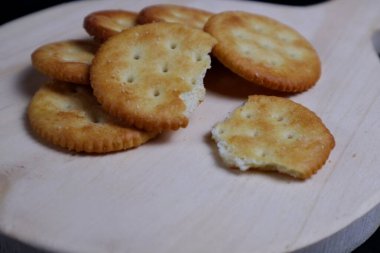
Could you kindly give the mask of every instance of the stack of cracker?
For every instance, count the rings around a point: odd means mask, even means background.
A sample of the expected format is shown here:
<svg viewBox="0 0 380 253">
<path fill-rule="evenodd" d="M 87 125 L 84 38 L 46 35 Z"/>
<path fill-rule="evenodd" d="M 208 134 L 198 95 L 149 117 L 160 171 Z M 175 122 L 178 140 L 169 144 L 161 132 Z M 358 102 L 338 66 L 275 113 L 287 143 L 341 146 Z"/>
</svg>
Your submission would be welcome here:
<svg viewBox="0 0 380 253">
<path fill-rule="evenodd" d="M 192 113 L 205 97 L 204 77 L 211 64 L 210 53 L 229 69 L 252 84 L 283 92 L 300 92 L 311 88 L 319 79 L 321 70 L 319 57 L 310 43 L 295 30 L 273 19 L 255 14 L 237 11 L 214 14 L 203 10 L 182 6 L 165 4 L 145 7 L 139 13 L 123 10 L 103 10 L 92 13 L 84 18 L 84 28 L 94 40 L 70 40 L 43 45 L 32 53 L 32 63 L 35 68 L 52 79 L 41 87 L 32 99 L 28 111 L 29 121 L 34 132 L 50 143 L 76 152 L 103 153 L 129 149 L 140 145 L 162 132 L 187 127 Z M 281 97 L 256 95 L 249 97 L 247 102 L 235 111 L 223 122 L 216 124 L 212 131 L 212 137 L 216 142 L 221 156 L 227 165 L 245 170 L 252 168 L 278 171 L 300 179 L 308 178 L 324 164 L 334 144 L 334 138 L 316 114 L 301 105 Z"/>
</svg>

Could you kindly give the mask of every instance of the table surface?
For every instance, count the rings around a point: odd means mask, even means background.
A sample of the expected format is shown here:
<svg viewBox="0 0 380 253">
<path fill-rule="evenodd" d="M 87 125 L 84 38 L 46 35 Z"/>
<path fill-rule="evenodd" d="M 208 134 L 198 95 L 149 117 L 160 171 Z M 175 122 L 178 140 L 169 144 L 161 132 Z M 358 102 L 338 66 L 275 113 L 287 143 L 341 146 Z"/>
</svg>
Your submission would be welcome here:
<svg viewBox="0 0 380 253">
<path fill-rule="evenodd" d="M 379 16 L 380 6 L 376 1 L 337 0 L 315 6 L 301 8 L 242 2 L 182 1 L 186 4 L 214 11 L 241 9 L 268 15 L 294 27 L 313 43 L 321 56 L 323 67 L 322 79 L 311 91 L 289 97 L 307 106 L 320 115 L 336 137 L 337 145 L 325 167 L 311 179 L 305 182 L 298 182 L 285 177 L 260 173 L 234 174 L 219 163 L 208 137 L 210 127 L 243 101 L 247 95 L 258 91 L 249 88 L 247 83 L 229 75 L 224 77 L 239 88 L 231 90 L 226 82 L 220 87 L 208 82 L 208 93 L 205 101 L 196 112 L 188 128 L 162 137 L 136 150 L 99 157 L 87 156 L 75 156 L 47 146 L 32 135 L 25 119 L 25 109 L 32 95 L 45 78 L 31 69 L 29 55 L 38 45 L 55 40 L 84 37 L 85 33 L 81 28 L 81 19 L 90 12 L 99 9 L 119 8 L 137 10 L 156 1 L 129 2 L 117 1 L 85 2 L 66 5 L 36 14 L 7 24 L 0 29 L 2 65 L 0 71 L 0 94 L 1 116 L 4 120 L 0 124 L 1 135 L 0 148 L 0 229 L 5 233 L 25 241 L 55 249 L 90 251 L 110 249 L 118 253 L 124 249 L 167 251 L 179 249 L 205 251 L 210 248 L 240 252 L 254 248 L 271 252 L 300 249 L 318 244 L 346 229 L 371 213 L 373 230 L 379 225 L 378 212 L 380 186 L 377 181 L 379 162 L 376 152 L 379 147 L 379 101 L 379 62 L 372 42 L 380 28 Z M 345 249 L 358 245 L 355 241 Z M 150 246 L 143 242 L 150 238 Z"/>
</svg>

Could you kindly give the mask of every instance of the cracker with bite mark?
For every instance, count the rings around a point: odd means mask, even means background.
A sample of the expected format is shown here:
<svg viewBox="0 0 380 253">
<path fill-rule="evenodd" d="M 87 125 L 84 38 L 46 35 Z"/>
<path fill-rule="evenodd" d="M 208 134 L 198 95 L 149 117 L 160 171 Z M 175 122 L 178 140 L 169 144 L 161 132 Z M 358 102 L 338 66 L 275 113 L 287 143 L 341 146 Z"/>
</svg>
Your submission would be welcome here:
<svg viewBox="0 0 380 253">
<path fill-rule="evenodd" d="M 256 84 L 275 90 L 287 92 L 299 92 L 304 91 L 312 87 L 319 79 L 321 72 L 321 65 L 319 57 L 316 51 L 310 43 L 299 33 L 290 27 L 268 17 L 240 11 L 229 11 L 217 14 L 211 17 L 205 25 L 204 30 L 212 35 L 218 40 L 218 44 L 213 48 L 213 55 L 227 67 L 240 76 Z"/>
<path fill-rule="evenodd" d="M 32 130 L 40 137 L 48 142 L 66 149 L 78 152 L 95 153 L 104 153 L 129 149 L 140 145 L 157 135 L 156 133 L 151 133 L 123 126 L 103 111 L 93 95 L 90 87 L 77 85 L 57 81 L 53 81 L 42 86 L 33 97 L 28 109 L 28 117 Z"/>
<path fill-rule="evenodd" d="M 247 102 L 243 105 L 235 110 L 226 120 L 215 125 L 212 131 L 212 138 L 216 141 L 219 153 L 225 163 L 229 166 L 238 168 L 243 171 L 253 168 L 264 170 L 274 170 L 300 179 L 304 179 L 308 178 L 323 166 L 335 144 L 334 138 L 318 116 L 307 108 L 286 98 L 270 96 L 257 95 L 255 96 L 250 96 Z"/>
<path fill-rule="evenodd" d="M 39 71 L 48 76 L 54 79 L 78 84 L 89 84 L 89 71 L 91 63 L 95 53 L 98 48 L 98 44 L 93 41 L 87 40 L 69 40 L 67 41 L 63 41 L 46 44 L 40 47 L 33 52 L 31 57 L 33 66 Z"/>
<path fill-rule="evenodd" d="M 188 124 L 190 115 L 204 98 L 205 92 L 203 85 L 203 78 L 210 65 L 210 58 L 208 54 L 216 42 L 212 36 L 200 30 L 173 23 L 156 23 L 137 26 L 122 32 L 106 41 L 101 47 L 95 56 L 91 70 L 91 84 L 94 90 L 94 94 L 107 112 L 125 122 L 138 128 L 153 131 L 175 130 Z"/>
</svg>

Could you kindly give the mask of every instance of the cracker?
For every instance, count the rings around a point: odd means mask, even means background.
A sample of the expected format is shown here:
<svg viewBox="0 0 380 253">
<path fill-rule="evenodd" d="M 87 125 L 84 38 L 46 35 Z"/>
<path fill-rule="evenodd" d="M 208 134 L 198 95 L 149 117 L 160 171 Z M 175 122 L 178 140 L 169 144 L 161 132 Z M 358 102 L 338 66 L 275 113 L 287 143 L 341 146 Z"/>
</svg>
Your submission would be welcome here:
<svg viewBox="0 0 380 253">
<path fill-rule="evenodd" d="M 143 24 L 155 22 L 168 22 L 179 23 L 185 25 L 191 26 L 202 30 L 207 20 L 214 14 L 200 9 L 190 7 L 168 4 L 160 4 L 156 5 L 149 6 L 141 10 L 138 15 L 137 20 L 138 24 Z"/>
<path fill-rule="evenodd" d="M 107 40 L 101 47 L 95 56 L 91 70 L 91 82 L 95 95 L 106 111 L 130 125 L 134 125 L 138 128 L 157 131 L 172 130 L 187 126 L 190 115 L 205 96 L 205 90 L 202 83 L 206 71 L 210 66 L 210 58 L 208 54 L 216 41 L 208 34 L 200 30 L 173 23 L 160 22 L 133 27 Z"/>
<path fill-rule="evenodd" d="M 247 102 L 242 106 L 236 109 L 226 120 L 215 125 L 212 131 L 212 138 L 216 141 L 220 155 L 225 163 L 232 167 L 237 167 L 244 171 L 250 168 L 255 168 L 263 170 L 273 170 L 290 175 L 296 178 L 304 179 L 308 178 L 323 166 L 335 144 L 334 138 L 318 116 L 307 108 L 288 99 L 280 97 L 270 96 L 257 95 L 249 97 Z"/>
<path fill-rule="evenodd" d="M 123 10 L 104 10 L 100 11 L 94 12 L 86 16 L 83 23 L 84 28 L 88 34 L 92 36 L 97 40 L 102 42 L 126 29 L 130 28 L 136 25 L 137 13 Z"/>
<path fill-rule="evenodd" d="M 315 85 L 319 78 L 321 73 L 321 65 L 319 57 L 316 51 L 313 47 L 303 36 L 293 29 L 273 19 L 263 16 L 240 11 L 228 11 L 212 16 L 205 25 L 204 30 L 212 35 L 218 40 L 218 44 L 213 48 L 213 54 L 217 58 L 226 66 L 234 72 L 246 79 L 254 83 L 276 90 L 288 92 L 299 92 L 304 91 Z"/>
<path fill-rule="evenodd" d="M 118 123 L 103 111 L 93 95 L 90 87 L 70 84 L 63 82 L 53 81 L 42 86 L 33 97 L 28 109 L 28 115 L 31 126 L 34 132 L 48 142 L 60 147 L 79 152 L 96 153 L 103 153 L 128 149 L 141 145 L 157 134 L 138 130 L 133 128 L 123 126 Z"/>
<path fill-rule="evenodd" d="M 54 79 L 79 84 L 89 84 L 89 70 L 94 54 L 98 48 L 98 44 L 89 40 L 70 40 L 66 41 L 56 42 L 41 46 L 33 52 L 31 57 L 33 66 L 39 71 L 48 76 Z"/>
</svg>

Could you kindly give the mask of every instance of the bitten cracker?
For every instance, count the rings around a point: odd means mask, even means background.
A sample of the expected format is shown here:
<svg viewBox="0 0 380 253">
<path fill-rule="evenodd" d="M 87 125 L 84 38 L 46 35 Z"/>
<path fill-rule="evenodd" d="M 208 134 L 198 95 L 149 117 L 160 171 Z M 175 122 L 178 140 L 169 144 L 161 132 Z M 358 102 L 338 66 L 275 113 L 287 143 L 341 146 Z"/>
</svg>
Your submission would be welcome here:
<svg viewBox="0 0 380 253">
<path fill-rule="evenodd" d="M 187 126 L 190 114 L 204 98 L 205 92 L 203 85 L 203 78 L 210 65 L 210 58 L 208 54 L 215 43 L 215 39 L 208 34 L 200 30 L 172 23 L 162 22 L 137 26 L 122 32 L 106 41 L 101 47 L 95 56 L 91 70 L 91 83 L 95 95 L 106 111 L 130 125 L 134 125 L 138 128 L 157 131 L 172 130 Z"/>
<path fill-rule="evenodd" d="M 317 115 L 303 106 L 285 98 L 270 96 L 250 96 L 247 102 L 242 106 L 236 109 L 226 120 L 215 125 L 212 131 L 212 138 L 216 141 L 220 155 L 225 163 L 232 167 L 236 167 L 244 171 L 250 168 L 255 168 L 263 170 L 273 170 L 290 175 L 296 178 L 304 179 L 308 178 L 319 169 L 323 166 L 335 144 L 334 138 Z"/>
<path fill-rule="evenodd" d="M 28 115 L 31 126 L 34 132 L 48 142 L 61 147 L 78 152 L 97 153 L 103 153 L 128 149 L 142 144 L 156 135 L 155 133 L 151 133 L 120 125 L 107 114 L 103 111 L 93 95 L 90 87 L 75 85 L 57 81 L 53 81 L 42 86 L 33 97 L 28 109 Z"/>
<path fill-rule="evenodd" d="M 228 11 L 212 16 L 205 25 L 204 30 L 212 35 L 218 40 L 218 44 L 213 48 L 213 54 L 227 67 L 237 74 L 254 83 L 276 90 L 288 92 L 299 92 L 304 91 L 315 85 L 319 78 L 321 73 L 321 65 L 319 57 L 316 51 L 308 41 L 303 36 L 293 29 L 273 19 L 263 16 L 240 11 Z"/>
<path fill-rule="evenodd" d="M 137 13 L 123 10 L 104 10 L 91 13 L 85 17 L 83 25 L 88 34 L 92 36 L 97 40 L 102 42 L 126 29 L 130 28 L 136 25 Z"/>
<path fill-rule="evenodd" d="M 202 29 L 207 21 L 213 14 L 209 12 L 199 9 L 190 7 L 168 4 L 161 4 L 149 6 L 141 10 L 137 17 L 137 21 L 139 24 L 143 24 L 155 22 L 169 22 L 178 23 L 191 26 L 195 28 Z"/>
<path fill-rule="evenodd" d="M 89 84 L 89 69 L 93 58 L 98 46 L 98 44 L 92 41 L 86 40 L 67 40 L 69 41 L 64 41 L 47 44 L 40 47 L 33 52 L 31 57 L 33 66 L 39 71 L 48 76 L 54 79 L 79 84 Z"/>
</svg>

